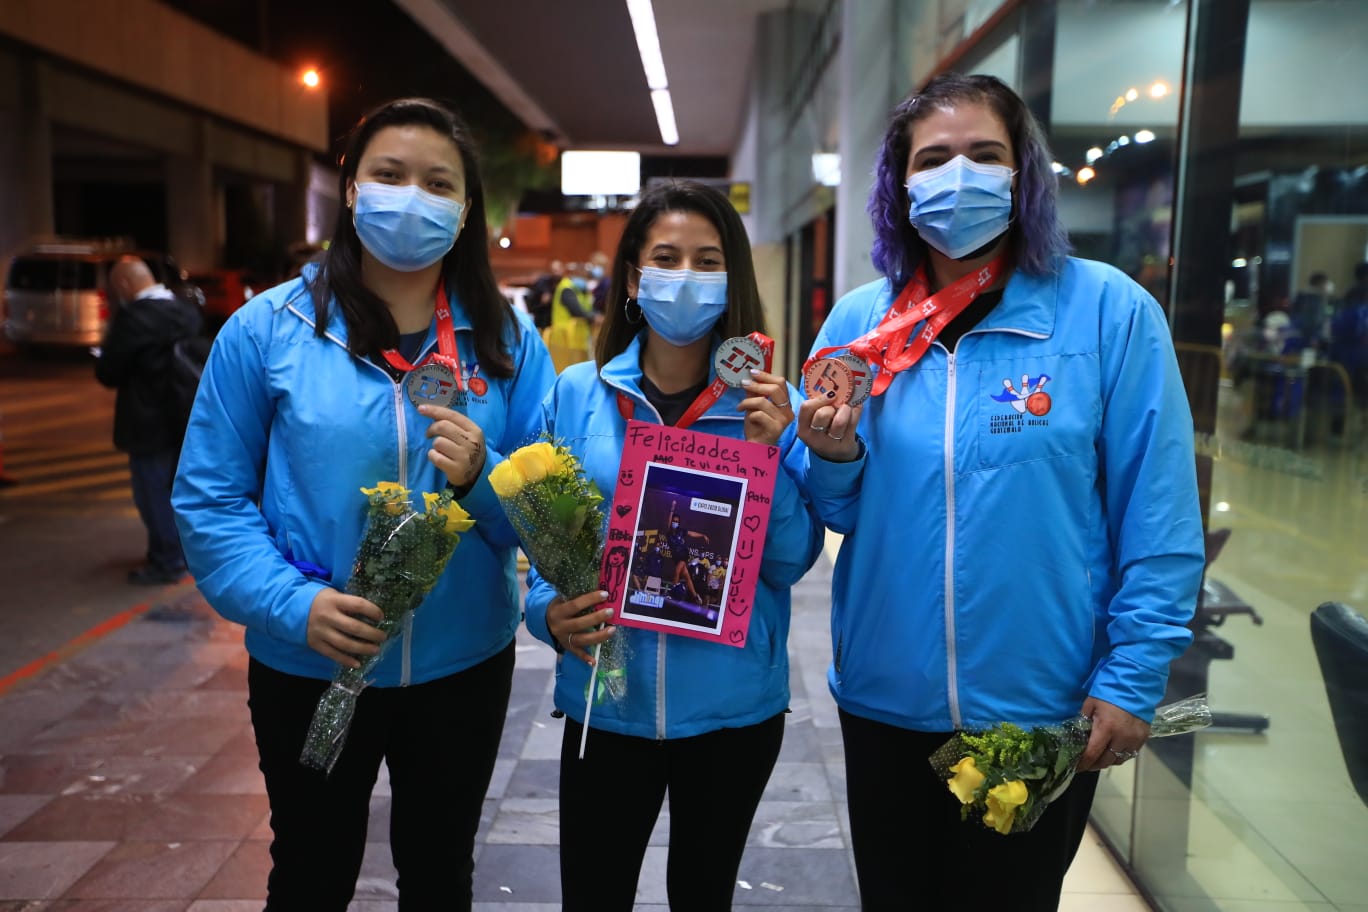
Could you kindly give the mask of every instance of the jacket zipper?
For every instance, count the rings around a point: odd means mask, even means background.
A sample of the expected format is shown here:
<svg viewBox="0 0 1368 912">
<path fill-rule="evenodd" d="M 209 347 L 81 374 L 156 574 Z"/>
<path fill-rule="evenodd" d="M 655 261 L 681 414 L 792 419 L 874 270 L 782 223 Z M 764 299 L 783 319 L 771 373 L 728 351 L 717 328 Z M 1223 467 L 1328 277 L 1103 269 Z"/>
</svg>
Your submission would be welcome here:
<svg viewBox="0 0 1368 912">
<path fill-rule="evenodd" d="M 946 504 L 946 531 L 944 580 L 945 596 L 945 631 L 947 655 L 947 679 L 950 715 L 953 728 L 959 730 L 962 724 L 958 687 L 954 590 L 955 501 L 954 478 L 954 425 L 957 381 L 955 352 L 948 352 L 947 404 L 944 431 L 944 461 Z"/>
</svg>

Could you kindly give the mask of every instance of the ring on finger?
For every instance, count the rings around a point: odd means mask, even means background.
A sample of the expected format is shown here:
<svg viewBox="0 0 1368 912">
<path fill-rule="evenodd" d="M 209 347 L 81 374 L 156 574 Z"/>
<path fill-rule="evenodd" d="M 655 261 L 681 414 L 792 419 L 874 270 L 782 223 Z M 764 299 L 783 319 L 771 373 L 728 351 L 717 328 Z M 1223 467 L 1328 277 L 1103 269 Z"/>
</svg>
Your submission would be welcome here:
<svg viewBox="0 0 1368 912">
<path fill-rule="evenodd" d="M 787 398 L 782 402 L 773 402 L 774 406 L 781 408 L 787 407 L 791 404 Z"/>
<path fill-rule="evenodd" d="M 576 632 L 571 632 L 567 638 L 567 646 L 573 650 L 573 639 Z"/>
<path fill-rule="evenodd" d="M 829 438 L 834 441 L 839 441 L 843 440 L 843 435 L 838 436 L 832 435 L 828 433 Z"/>
<path fill-rule="evenodd" d="M 825 432 L 829 431 L 827 426 L 819 427 L 811 424 L 810 428 L 812 431 L 821 432 Z"/>
</svg>

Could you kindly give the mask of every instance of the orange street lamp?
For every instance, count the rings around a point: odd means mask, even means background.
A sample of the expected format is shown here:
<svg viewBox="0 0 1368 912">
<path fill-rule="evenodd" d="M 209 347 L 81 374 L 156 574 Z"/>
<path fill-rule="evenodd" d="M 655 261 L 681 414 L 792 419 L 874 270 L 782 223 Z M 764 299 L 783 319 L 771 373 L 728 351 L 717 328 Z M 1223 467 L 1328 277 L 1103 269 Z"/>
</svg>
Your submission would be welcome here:
<svg viewBox="0 0 1368 912">
<path fill-rule="evenodd" d="M 320 74 L 315 68 L 308 68 L 301 74 L 301 82 L 307 87 L 311 89 L 318 88 L 321 82 Z"/>
</svg>

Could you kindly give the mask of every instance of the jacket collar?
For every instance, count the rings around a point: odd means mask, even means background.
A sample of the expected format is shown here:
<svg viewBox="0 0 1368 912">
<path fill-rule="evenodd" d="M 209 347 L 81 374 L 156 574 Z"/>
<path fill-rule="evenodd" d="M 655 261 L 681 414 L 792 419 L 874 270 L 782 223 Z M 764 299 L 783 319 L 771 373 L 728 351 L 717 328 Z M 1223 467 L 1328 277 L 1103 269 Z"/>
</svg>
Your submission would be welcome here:
<svg viewBox="0 0 1368 912">
<path fill-rule="evenodd" d="M 280 298 L 276 305 L 276 310 L 285 309 L 293 313 L 312 328 L 316 327 L 317 317 L 314 300 L 310 289 L 320 267 L 315 263 L 308 263 L 302 269 L 299 282 Z M 325 333 L 330 337 L 346 347 L 348 338 L 347 324 L 334 297 L 328 309 L 328 322 Z M 473 331 L 473 327 L 454 289 L 448 287 L 448 301 L 451 311 L 455 331 Z M 435 316 L 430 325 L 422 351 L 435 344 L 436 336 Z"/>
<path fill-rule="evenodd" d="M 647 333 L 644 328 L 630 343 L 627 348 L 608 362 L 601 370 L 600 376 L 604 383 L 616 390 L 627 394 L 638 403 L 649 404 L 640 386 L 642 371 L 640 363 Z M 736 408 L 747 396 L 743 389 L 727 387 L 723 394 L 708 411 L 708 416 L 719 418 L 742 417 Z M 713 363 L 716 352 L 722 341 L 721 337 L 714 334 L 711 340 L 707 382 L 709 386 L 717 378 Z"/>
<path fill-rule="evenodd" d="M 1002 299 L 975 328 L 974 332 L 994 331 L 1011 332 L 1042 338 L 1053 336 L 1056 319 L 1058 287 L 1062 274 L 1057 272 L 1043 276 L 1030 276 L 1014 270 L 1008 281 Z"/>
</svg>

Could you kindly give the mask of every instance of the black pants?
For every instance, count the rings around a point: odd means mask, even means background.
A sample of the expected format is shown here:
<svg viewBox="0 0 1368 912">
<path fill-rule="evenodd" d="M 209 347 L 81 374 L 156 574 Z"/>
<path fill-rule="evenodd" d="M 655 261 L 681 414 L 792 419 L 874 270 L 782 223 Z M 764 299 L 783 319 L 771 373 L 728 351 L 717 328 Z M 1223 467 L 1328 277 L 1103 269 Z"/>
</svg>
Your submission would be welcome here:
<svg viewBox="0 0 1368 912">
<path fill-rule="evenodd" d="M 780 751 L 785 726 L 782 713 L 756 725 L 716 731 L 693 737 L 660 741 L 616 734 L 590 728 L 584 760 L 577 758 L 582 726 L 567 717 L 562 743 L 560 777 L 561 880 L 564 912 L 591 910 L 631 912 L 644 853 L 667 791 L 671 802 L 667 886 L 670 908 L 687 912 L 729 910 L 749 828 Z"/>
<path fill-rule="evenodd" d="M 344 912 L 353 896 L 367 840 L 369 801 L 382 758 L 388 766 L 392 795 L 389 841 L 398 879 L 400 912 L 470 909 L 472 900 L 473 848 L 484 799 L 494 766 L 511 688 L 515 646 L 511 643 L 496 656 L 463 672 L 422 684 L 399 688 L 366 688 L 361 694 L 343 752 L 329 776 L 301 764 L 300 756 L 313 711 L 328 682 L 284 674 L 253 660 L 248 671 L 249 705 L 271 809 L 273 867 L 269 876 L 266 912 Z"/>
<path fill-rule="evenodd" d="M 130 484 L 134 501 L 147 532 L 148 540 L 146 559 L 148 564 L 158 570 L 173 573 L 184 571 L 186 566 L 171 503 L 171 493 L 179 456 L 179 448 L 150 453 L 129 454 Z"/>
<path fill-rule="evenodd" d="M 1063 880 L 1084 835 L 1098 776 L 1081 773 L 1029 832 L 1001 835 L 972 818 L 960 821 L 960 804 L 929 766 L 928 758 L 951 734 L 910 731 L 841 712 L 852 840 L 864 912 L 960 909 L 977 905 L 972 898 L 985 891 L 998 896 L 997 903 L 1016 912 L 1044 912 L 1057 909 Z"/>
</svg>

